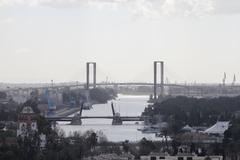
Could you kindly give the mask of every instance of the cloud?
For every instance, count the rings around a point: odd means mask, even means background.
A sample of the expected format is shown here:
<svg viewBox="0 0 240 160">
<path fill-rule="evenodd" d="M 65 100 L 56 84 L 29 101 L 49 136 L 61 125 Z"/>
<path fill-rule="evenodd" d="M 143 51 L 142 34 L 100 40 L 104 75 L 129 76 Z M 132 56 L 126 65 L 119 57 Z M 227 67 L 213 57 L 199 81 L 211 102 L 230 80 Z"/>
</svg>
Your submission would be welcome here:
<svg viewBox="0 0 240 160">
<path fill-rule="evenodd" d="M 240 1 L 238 0 L 214 0 L 215 11 L 216 13 L 225 14 L 239 14 L 240 12 Z"/>
<path fill-rule="evenodd" d="M 14 18 L 8 17 L 6 18 L 0 19 L 0 23 L 5 24 L 13 23 L 15 20 Z"/>
<path fill-rule="evenodd" d="M 111 7 L 115 8 L 125 6 L 128 10 L 137 15 L 140 15 L 148 17 L 161 16 L 169 16 L 173 15 L 182 16 L 200 16 L 208 14 L 233 14 L 240 13 L 240 0 L 0 0 L 0 7 L 3 6 L 45 6 L 57 8 L 83 7 L 84 6 L 93 6 L 98 8 Z"/>
<path fill-rule="evenodd" d="M 15 53 L 18 54 L 27 54 L 31 53 L 31 50 L 28 48 L 20 48 L 16 49 Z"/>
<path fill-rule="evenodd" d="M 200 16 L 211 13 L 214 9 L 213 5 L 212 0 L 135 0 L 128 3 L 132 3 L 130 10 L 134 11 L 135 14 L 139 14 L 144 16 L 147 17 L 168 16 L 195 16 Z"/>
</svg>

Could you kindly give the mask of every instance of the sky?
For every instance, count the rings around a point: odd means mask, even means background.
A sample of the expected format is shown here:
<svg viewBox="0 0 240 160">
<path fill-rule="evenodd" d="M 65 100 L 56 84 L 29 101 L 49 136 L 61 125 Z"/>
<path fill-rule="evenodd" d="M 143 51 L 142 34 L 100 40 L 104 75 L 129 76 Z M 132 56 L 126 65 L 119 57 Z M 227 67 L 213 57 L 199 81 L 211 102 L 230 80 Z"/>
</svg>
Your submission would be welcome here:
<svg viewBox="0 0 240 160">
<path fill-rule="evenodd" d="M 85 81 L 86 62 L 90 61 L 97 62 L 97 82 L 106 81 L 104 80 L 119 82 L 153 82 L 153 61 L 165 61 L 165 78 L 172 83 L 221 83 L 225 71 L 227 76 L 226 83 L 231 83 L 236 73 L 236 83 L 240 83 L 240 31 L 240 0 L 234 0 L 0 0 L 0 82 L 11 83 L 48 83 L 52 80 L 56 82 Z"/>
</svg>

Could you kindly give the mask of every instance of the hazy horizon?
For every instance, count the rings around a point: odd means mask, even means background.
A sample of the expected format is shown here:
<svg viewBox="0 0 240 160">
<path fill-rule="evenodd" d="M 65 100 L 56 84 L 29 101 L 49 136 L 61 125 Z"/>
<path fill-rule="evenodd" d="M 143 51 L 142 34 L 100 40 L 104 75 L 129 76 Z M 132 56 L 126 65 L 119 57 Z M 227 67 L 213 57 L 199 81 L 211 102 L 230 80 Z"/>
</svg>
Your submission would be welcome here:
<svg viewBox="0 0 240 160">
<path fill-rule="evenodd" d="M 153 82 L 153 61 L 158 60 L 165 62 L 165 76 L 172 83 L 196 82 L 201 83 L 221 83 L 225 71 L 227 75 L 226 83 L 231 83 L 236 73 L 236 83 L 240 82 L 239 62 L 240 40 L 240 1 L 236 0 L 225 1 L 221 0 L 0 0 L 0 83 L 50 83 L 52 79 L 56 82 L 85 82 L 86 62 L 91 61 L 97 62 L 97 82 L 106 80 L 120 82 Z"/>
</svg>

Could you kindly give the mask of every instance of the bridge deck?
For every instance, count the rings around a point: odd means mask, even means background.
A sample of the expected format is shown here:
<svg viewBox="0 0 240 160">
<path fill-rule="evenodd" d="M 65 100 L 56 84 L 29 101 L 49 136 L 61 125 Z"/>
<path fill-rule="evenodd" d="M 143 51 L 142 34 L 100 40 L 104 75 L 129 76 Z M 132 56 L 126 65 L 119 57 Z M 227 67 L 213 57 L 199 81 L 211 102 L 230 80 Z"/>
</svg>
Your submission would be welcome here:
<svg viewBox="0 0 240 160">
<path fill-rule="evenodd" d="M 56 89 L 57 88 L 74 87 L 83 87 L 87 84 L 85 83 L 80 83 L 78 84 L 57 84 L 53 86 L 52 86 L 48 84 L 40 86 L 23 87 L 16 87 L 8 89 L 4 89 L 1 91 L 15 91 L 22 90 L 20 91 L 28 90 L 41 89 L 52 88 Z M 155 85 L 153 83 L 141 82 L 128 82 L 124 83 L 96 83 L 97 86 L 116 86 L 114 85 L 121 86 L 151 86 Z M 165 86 L 171 86 L 182 87 L 186 87 L 186 85 L 184 84 L 162 84 Z M 89 84 L 89 86 L 93 86 L 93 84 Z M 161 86 L 161 84 L 156 84 L 159 86 Z"/>
<path fill-rule="evenodd" d="M 138 116 L 122 116 L 118 118 L 121 118 L 122 121 L 143 121 L 144 119 L 144 117 Z M 113 119 L 117 117 L 112 116 L 82 116 L 77 118 L 82 119 Z M 74 117 L 46 117 L 47 120 L 52 121 L 72 121 Z"/>
<path fill-rule="evenodd" d="M 56 117 L 66 117 L 75 113 L 81 110 L 80 109 L 79 107 L 71 108 L 65 107 L 67 108 L 60 109 L 62 110 L 57 110 L 54 115 Z"/>
</svg>

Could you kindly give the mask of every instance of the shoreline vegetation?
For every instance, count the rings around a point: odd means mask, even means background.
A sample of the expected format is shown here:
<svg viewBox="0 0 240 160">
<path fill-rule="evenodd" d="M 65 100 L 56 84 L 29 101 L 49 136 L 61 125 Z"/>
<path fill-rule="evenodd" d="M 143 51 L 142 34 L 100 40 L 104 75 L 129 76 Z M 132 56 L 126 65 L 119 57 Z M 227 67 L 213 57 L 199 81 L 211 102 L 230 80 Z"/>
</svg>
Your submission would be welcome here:
<svg viewBox="0 0 240 160">
<path fill-rule="evenodd" d="M 95 102 L 96 103 L 106 103 L 110 100 L 112 100 L 116 98 L 117 98 L 117 94 L 116 91 L 112 90 L 114 89 L 108 88 L 94 88 L 90 90 L 90 96 L 91 100 Z"/>
<path fill-rule="evenodd" d="M 171 98 L 165 100 L 161 102 L 157 102 L 152 105 L 147 106 L 142 114 L 142 115 L 151 117 L 149 120 L 151 124 L 156 124 L 160 122 L 166 122 L 169 124 L 169 128 L 173 133 L 177 133 L 182 127 L 186 125 L 195 126 L 206 126 L 208 127 L 214 124 L 218 121 L 230 121 L 234 119 L 235 115 L 240 113 L 240 96 L 234 97 L 230 97 L 208 98 L 192 98 L 180 96 L 179 97 Z"/>
<path fill-rule="evenodd" d="M 113 89 L 109 88 L 94 88 L 89 90 L 89 98 L 86 94 L 86 90 L 82 89 L 77 89 L 73 90 L 65 89 L 62 94 L 62 99 L 65 104 L 73 103 L 73 105 L 79 105 L 83 102 L 91 101 L 91 103 L 95 104 L 99 103 L 97 104 L 107 103 L 107 101 L 114 99 L 117 97 L 117 94 Z"/>
</svg>

